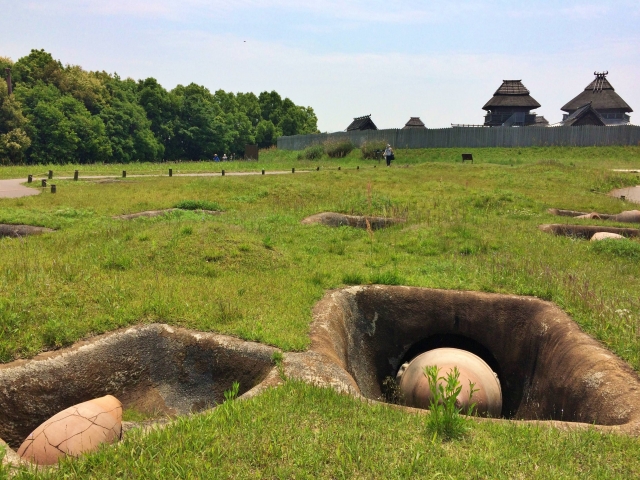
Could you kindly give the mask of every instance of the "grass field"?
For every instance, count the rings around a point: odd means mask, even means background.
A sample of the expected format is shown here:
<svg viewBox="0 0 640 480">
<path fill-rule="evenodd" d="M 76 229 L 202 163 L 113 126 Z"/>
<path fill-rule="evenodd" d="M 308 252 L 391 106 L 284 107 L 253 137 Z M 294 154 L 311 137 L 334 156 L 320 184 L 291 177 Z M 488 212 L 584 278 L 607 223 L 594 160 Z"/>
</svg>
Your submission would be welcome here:
<svg viewBox="0 0 640 480">
<path fill-rule="evenodd" d="M 592 243 L 539 233 L 538 224 L 568 221 L 545 213 L 548 207 L 614 213 L 639 207 L 604 195 L 612 188 L 638 184 L 638 176 L 611 172 L 612 168 L 640 168 L 639 147 L 605 148 L 474 149 L 475 164 L 460 164 L 460 149 L 399 150 L 395 167 L 389 169 L 361 159 L 357 150 L 341 160 L 299 161 L 296 152 L 263 151 L 260 162 L 53 166 L 56 175 L 72 175 L 75 169 L 93 174 L 161 174 L 168 168 L 183 172 L 312 169 L 321 165 L 321 171 L 293 175 L 230 177 L 143 177 L 109 183 L 57 181 L 58 194 L 0 200 L 0 223 L 26 223 L 59 229 L 55 233 L 24 239 L 0 239 L 0 360 L 6 362 L 68 345 L 81 338 L 133 324 L 157 321 L 197 329 L 231 334 L 292 350 L 306 349 L 312 305 L 329 289 L 351 284 L 378 283 L 533 295 L 559 304 L 588 332 L 640 371 L 640 241 Z M 630 478 L 640 473 L 639 440 L 590 432 L 559 432 L 550 428 L 484 423 L 475 425 L 466 441 L 445 443 L 424 436 L 423 418 L 382 407 L 373 407 L 328 391 L 291 382 L 258 398 L 177 422 L 170 428 L 143 438 L 133 435 L 120 445 L 77 462 L 66 462 L 53 477 L 190 478 L 204 477 L 309 478 L 403 478 L 432 476 L 446 478 Z M 323 211 L 404 216 L 408 223 L 368 235 L 366 231 L 299 224 L 303 217 Z M 161 217 L 123 221 L 111 215 L 171 207 L 184 200 L 204 200 L 218 203 L 225 212 L 217 217 L 183 210 Z M 46 172 L 49 166 L 1 168 L 2 179 Z"/>
</svg>

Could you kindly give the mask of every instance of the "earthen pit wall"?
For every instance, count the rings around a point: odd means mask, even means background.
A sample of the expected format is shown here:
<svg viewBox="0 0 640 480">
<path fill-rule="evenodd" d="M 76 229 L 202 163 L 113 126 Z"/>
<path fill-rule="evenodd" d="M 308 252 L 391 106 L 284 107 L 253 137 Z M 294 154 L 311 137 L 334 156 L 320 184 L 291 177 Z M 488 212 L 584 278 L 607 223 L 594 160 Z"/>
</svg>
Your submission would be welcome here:
<svg viewBox="0 0 640 480">
<path fill-rule="evenodd" d="M 316 306 L 311 330 L 312 350 L 321 354 L 346 370 L 363 396 L 374 400 L 381 398 L 381 382 L 388 376 L 394 376 L 406 352 L 417 342 L 433 335 L 453 334 L 474 340 L 491 352 L 500 366 L 504 417 L 526 420 L 557 420 L 613 426 L 625 425 L 624 430 L 638 432 L 640 416 L 640 378 L 628 365 L 580 330 L 577 324 L 555 305 L 535 298 L 483 293 L 386 286 L 350 287 L 331 292 Z"/>
<path fill-rule="evenodd" d="M 224 391 L 229 390 L 235 380 L 240 383 L 240 395 L 255 387 L 273 370 L 272 355 L 278 349 L 226 336 L 194 332 L 162 325 L 145 325 L 107 334 L 87 342 L 81 342 L 68 349 L 41 355 L 31 360 L 0 365 L 0 438 L 16 449 L 33 429 L 58 412 L 72 405 L 108 394 L 116 396 L 125 406 L 156 414 L 186 414 L 212 407 L 224 400 Z"/>
</svg>

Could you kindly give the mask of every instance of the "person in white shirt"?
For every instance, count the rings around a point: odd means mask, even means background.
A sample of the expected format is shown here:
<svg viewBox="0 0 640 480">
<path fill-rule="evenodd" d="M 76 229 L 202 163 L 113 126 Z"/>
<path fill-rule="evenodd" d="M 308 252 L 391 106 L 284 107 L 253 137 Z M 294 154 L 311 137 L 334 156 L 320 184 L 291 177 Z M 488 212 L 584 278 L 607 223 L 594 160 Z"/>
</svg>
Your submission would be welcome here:
<svg viewBox="0 0 640 480">
<path fill-rule="evenodd" d="M 384 158 L 385 156 L 387 166 L 390 166 L 392 160 L 394 160 L 394 154 L 393 149 L 392 149 L 390 144 L 387 144 L 387 146 L 384 152 Z"/>
</svg>

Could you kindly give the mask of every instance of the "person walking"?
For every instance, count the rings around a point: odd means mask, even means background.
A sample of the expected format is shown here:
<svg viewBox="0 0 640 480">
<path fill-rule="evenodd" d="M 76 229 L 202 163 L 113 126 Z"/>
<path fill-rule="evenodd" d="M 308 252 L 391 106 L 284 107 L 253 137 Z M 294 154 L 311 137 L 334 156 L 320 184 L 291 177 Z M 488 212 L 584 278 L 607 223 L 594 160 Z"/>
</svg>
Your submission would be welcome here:
<svg viewBox="0 0 640 480">
<path fill-rule="evenodd" d="M 396 159 L 395 158 L 393 150 L 390 144 L 387 144 L 387 146 L 384 152 L 384 158 L 385 156 L 387 166 L 390 166 L 392 160 Z"/>
<path fill-rule="evenodd" d="M 223 162 L 228 160 L 226 153 L 224 154 L 223 155 L 222 160 Z"/>
<path fill-rule="evenodd" d="M 218 153 L 214 154 L 214 162 L 220 162 L 220 159 L 217 154 Z"/>
</svg>

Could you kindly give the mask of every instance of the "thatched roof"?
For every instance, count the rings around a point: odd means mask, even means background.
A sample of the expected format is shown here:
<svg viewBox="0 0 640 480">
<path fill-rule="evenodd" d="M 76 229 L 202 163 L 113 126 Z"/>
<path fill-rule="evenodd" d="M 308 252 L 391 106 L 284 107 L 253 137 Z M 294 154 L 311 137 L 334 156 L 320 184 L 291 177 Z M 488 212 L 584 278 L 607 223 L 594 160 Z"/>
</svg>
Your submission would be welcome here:
<svg viewBox="0 0 640 480">
<path fill-rule="evenodd" d="M 407 122 L 403 128 L 404 129 L 426 129 L 426 127 L 419 117 L 411 117 L 408 122 Z"/>
<path fill-rule="evenodd" d="M 563 126 L 574 126 L 587 125 L 606 126 L 606 121 L 593 106 L 591 102 L 590 102 L 577 109 L 561 122 Z"/>
<path fill-rule="evenodd" d="M 518 107 L 530 109 L 534 109 L 541 106 L 537 101 L 530 96 L 530 91 L 523 85 L 521 80 L 503 80 L 502 84 L 496 91 L 493 96 L 482 108 L 488 111 L 496 107 Z"/>
<path fill-rule="evenodd" d="M 534 126 L 540 126 L 545 127 L 549 126 L 549 121 L 543 116 L 536 116 Z"/>
<path fill-rule="evenodd" d="M 354 118 L 353 122 L 347 127 L 347 131 L 362 130 L 378 130 L 376 126 L 371 119 L 371 115 L 365 115 L 367 116 L 358 117 Z"/>
<path fill-rule="evenodd" d="M 560 109 L 570 114 L 590 102 L 592 107 L 597 110 L 619 110 L 626 113 L 633 111 L 629 105 L 618 95 L 606 77 L 607 73 L 595 73 L 596 77 L 585 89 L 585 90 L 565 105 Z"/>
</svg>

